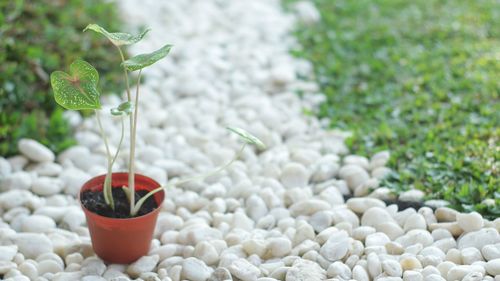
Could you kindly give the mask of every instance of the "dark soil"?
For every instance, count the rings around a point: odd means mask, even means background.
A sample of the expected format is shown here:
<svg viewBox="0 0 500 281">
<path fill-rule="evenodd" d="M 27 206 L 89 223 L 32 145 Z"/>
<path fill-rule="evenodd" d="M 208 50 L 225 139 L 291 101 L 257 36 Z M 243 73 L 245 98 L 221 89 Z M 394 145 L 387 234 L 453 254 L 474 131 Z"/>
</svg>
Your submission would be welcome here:
<svg viewBox="0 0 500 281">
<path fill-rule="evenodd" d="M 114 218 L 130 218 L 130 205 L 125 193 L 122 188 L 112 188 L 112 192 L 115 206 L 115 210 L 113 210 L 106 204 L 103 191 L 92 191 L 88 190 L 81 193 L 81 202 L 88 210 L 102 216 Z M 154 196 L 150 196 L 144 203 L 136 216 L 142 216 L 152 211 L 158 207 L 156 201 L 154 200 Z M 148 193 L 146 190 L 139 190 L 135 192 L 135 199 L 136 203 L 140 198 Z"/>
</svg>

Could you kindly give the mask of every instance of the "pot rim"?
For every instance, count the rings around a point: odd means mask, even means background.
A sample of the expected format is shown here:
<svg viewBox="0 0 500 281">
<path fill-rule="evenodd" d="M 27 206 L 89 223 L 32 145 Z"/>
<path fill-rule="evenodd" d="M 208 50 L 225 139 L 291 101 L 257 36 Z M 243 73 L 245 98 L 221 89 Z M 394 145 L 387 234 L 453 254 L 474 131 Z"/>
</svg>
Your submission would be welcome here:
<svg viewBox="0 0 500 281">
<path fill-rule="evenodd" d="M 139 220 L 148 216 L 153 215 L 158 212 L 159 212 L 165 199 L 165 191 L 164 189 L 157 193 L 161 195 L 163 192 L 163 196 L 161 196 L 161 201 L 155 209 L 148 213 L 143 215 L 130 218 L 114 218 L 100 215 L 86 208 L 83 204 L 81 200 L 81 193 L 83 189 L 89 182 L 98 178 L 102 178 L 102 183 L 104 183 L 104 180 L 107 174 L 102 174 L 93 177 L 86 181 L 81 187 L 77 197 L 80 205 L 84 212 L 91 216 L 95 218 L 117 221 L 130 221 Z M 135 176 L 140 176 L 146 178 L 154 183 L 159 187 L 161 186 L 157 181 L 145 175 L 137 173 L 134 173 Z M 113 172 L 112 175 L 128 175 L 128 172 Z"/>
</svg>

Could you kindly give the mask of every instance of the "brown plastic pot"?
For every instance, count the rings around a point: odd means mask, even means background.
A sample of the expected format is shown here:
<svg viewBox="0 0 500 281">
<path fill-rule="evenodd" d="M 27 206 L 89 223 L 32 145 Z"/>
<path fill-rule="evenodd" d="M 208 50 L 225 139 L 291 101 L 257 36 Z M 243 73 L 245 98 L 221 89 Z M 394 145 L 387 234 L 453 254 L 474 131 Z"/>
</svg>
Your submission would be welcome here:
<svg viewBox="0 0 500 281">
<path fill-rule="evenodd" d="M 160 191 L 153 195 L 154 199 L 159 207 L 151 212 L 141 216 L 127 219 L 105 217 L 90 211 L 80 202 L 86 217 L 94 251 L 100 258 L 107 262 L 125 264 L 130 263 L 147 254 L 149 250 L 159 212 L 165 196 L 164 191 Z M 139 174 L 135 174 L 135 189 L 150 191 L 160 186 L 157 182 L 150 178 Z M 105 175 L 101 175 L 91 179 L 82 186 L 80 193 L 87 190 L 96 191 L 102 191 Z M 128 173 L 112 173 L 112 180 L 113 188 L 120 188 L 128 185 Z"/>
</svg>

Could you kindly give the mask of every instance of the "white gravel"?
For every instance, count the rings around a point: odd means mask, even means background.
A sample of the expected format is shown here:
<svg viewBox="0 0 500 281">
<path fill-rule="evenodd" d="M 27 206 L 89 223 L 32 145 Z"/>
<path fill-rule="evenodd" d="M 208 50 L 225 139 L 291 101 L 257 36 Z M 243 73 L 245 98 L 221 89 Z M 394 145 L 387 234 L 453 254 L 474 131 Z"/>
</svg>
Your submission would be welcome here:
<svg viewBox="0 0 500 281">
<path fill-rule="evenodd" d="M 83 120 L 73 112 L 64 113 L 76 130 L 77 145 L 55 157 L 52 152 L 34 140 L 23 140 L 18 144 L 22 155 L 0 160 L 0 276 L 5 280 L 172 280 L 244 280 L 449 280 L 500 280 L 500 219 L 488 221 L 476 213 L 462 214 L 447 208 L 398 211 L 395 205 L 387 206 L 382 200 L 392 196 L 387 188 L 379 186 L 379 178 L 389 171 L 385 166 L 390 156 L 386 150 L 368 158 L 349 154 L 344 143 L 345 133 L 323 130 L 320 120 L 303 115 L 303 109 L 315 110 L 322 98 L 315 83 L 297 77 L 311 77 L 311 64 L 292 58 L 287 50 L 294 42 L 290 32 L 297 19 L 309 24 L 319 20 L 319 14 L 309 2 L 296 5 L 297 15 L 285 14 L 277 0 L 204 0 L 134 1 L 119 1 L 124 16 L 132 27 L 150 26 L 153 30 L 142 43 L 131 49 L 135 53 L 150 51 L 166 43 L 175 44 L 170 57 L 145 71 L 140 104 L 137 153 L 137 170 L 161 182 L 209 170 L 231 159 L 240 143 L 224 129 L 227 124 L 245 128 L 263 140 L 268 147 L 265 151 L 246 150 L 242 158 L 227 170 L 202 182 L 195 182 L 170 190 L 161 211 L 149 255 L 129 265 L 106 264 L 94 255 L 84 217 L 75 197 L 84 181 L 105 172 L 104 150 L 93 119 Z M 114 146 L 118 143 L 119 121 L 110 117 L 102 120 Z M 127 150 L 124 149 L 115 166 L 116 170 L 126 170 Z M 114 95 L 103 98 L 105 111 L 121 101 Z M 423 193 L 410 190 L 402 199 L 421 200 Z M 343 195 L 367 196 L 344 201 Z M 304 99 L 298 98 L 297 90 L 304 93 Z"/>
</svg>

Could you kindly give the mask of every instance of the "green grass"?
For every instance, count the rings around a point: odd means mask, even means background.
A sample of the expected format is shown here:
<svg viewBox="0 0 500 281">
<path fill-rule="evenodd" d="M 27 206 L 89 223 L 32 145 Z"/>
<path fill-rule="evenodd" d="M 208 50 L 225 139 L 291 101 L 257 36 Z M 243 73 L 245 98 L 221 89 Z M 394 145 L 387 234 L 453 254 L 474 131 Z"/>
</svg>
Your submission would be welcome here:
<svg viewBox="0 0 500 281">
<path fill-rule="evenodd" d="M 428 198 L 448 199 L 455 208 L 465 211 L 476 210 L 491 218 L 500 216 L 500 148 L 498 143 L 500 136 L 500 1 L 468 0 L 312 0 L 321 12 L 322 20 L 317 24 L 310 26 L 300 26 L 296 32 L 301 46 L 291 52 L 313 62 L 316 77 L 327 100 L 320 108 L 320 116 L 331 118 L 331 127 L 351 130 L 355 135 L 348 141 L 352 152 L 368 156 L 380 150 L 389 149 L 392 154 L 389 166 L 396 172 L 381 183 L 398 192 L 414 187 L 426 191 Z M 487 198 L 496 199 L 496 206 L 487 206 L 480 203 Z"/>
<path fill-rule="evenodd" d="M 119 30 L 122 25 L 116 5 L 110 1 L 96 0 L 40 0 L 34 1 L 18 0 L 0 1 L 0 156 L 11 156 L 17 153 L 17 142 L 21 137 L 35 138 L 56 152 L 63 150 L 75 143 L 71 138 L 71 129 L 62 115 L 61 110 L 56 107 L 49 81 L 49 74 L 55 70 L 67 70 L 71 62 L 79 58 L 87 60 L 95 64 L 101 75 L 100 87 L 104 93 L 120 93 L 124 88 L 119 66 L 120 60 L 115 48 L 105 40 L 91 34 L 81 32 L 87 24 L 96 22 L 113 31 Z"/>
</svg>

